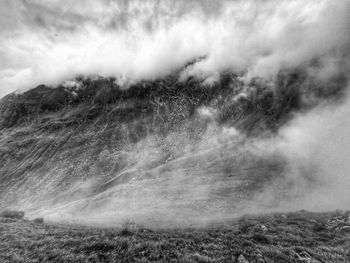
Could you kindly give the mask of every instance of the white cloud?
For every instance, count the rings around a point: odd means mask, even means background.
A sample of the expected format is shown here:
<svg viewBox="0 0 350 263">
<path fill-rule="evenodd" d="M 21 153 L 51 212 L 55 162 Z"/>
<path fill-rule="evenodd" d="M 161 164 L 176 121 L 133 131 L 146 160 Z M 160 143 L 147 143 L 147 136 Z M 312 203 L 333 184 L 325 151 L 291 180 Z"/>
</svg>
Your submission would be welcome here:
<svg viewBox="0 0 350 263">
<path fill-rule="evenodd" d="M 327 57 L 323 60 L 326 74 L 331 74 L 337 71 L 337 62 L 342 59 L 349 43 L 349 22 L 350 0 L 308 0 L 226 1 L 151 1 L 114 1 L 110 0 L 92 1 L 47 1 L 7 0 L 0 3 L 0 96 L 16 89 L 27 89 L 42 83 L 55 85 L 78 74 L 99 74 L 134 79 L 160 77 L 180 67 L 189 60 L 205 55 L 206 59 L 200 61 L 187 73 L 199 76 L 212 77 L 224 69 L 247 72 L 247 76 L 271 77 L 282 68 L 293 67 L 307 63 L 316 58 Z"/>
<path fill-rule="evenodd" d="M 349 175 L 350 163 L 350 139 L 349 135 L 350 129 L 350 122 L 348 117 L 350 113 L 350 100 L 339 106 L 322 106 L 318 107 L 307 114 L 301 114 L 280 131 L 281 140 L 277 148 L 287 157 L 288 165 L 287 176 L 282 180 L 292 183 L 291 191 L 298 191 L 302 194 L 299 201 L 291 200 L 286 201 L 290 208 L 297 209 L 322 210 L 324 211 L 336 208 L 349 209 L 350 187 L 350 179 Z M 282 182 L 280 180 L 277 185 Z"/>
</svg>

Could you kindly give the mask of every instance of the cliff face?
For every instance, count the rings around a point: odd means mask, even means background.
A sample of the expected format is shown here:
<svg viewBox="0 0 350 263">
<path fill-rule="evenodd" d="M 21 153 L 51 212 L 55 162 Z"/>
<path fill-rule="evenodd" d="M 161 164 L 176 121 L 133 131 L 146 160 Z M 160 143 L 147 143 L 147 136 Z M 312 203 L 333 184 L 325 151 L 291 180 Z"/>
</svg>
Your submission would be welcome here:
<svg viewBox="0 0 350 263">
<path fill-rule="evenodd" d="M 194 78 L 180 83 L 175 75 L 159 80 L 145 81 L 122 88 L 111 78 L 77 78 L 73 84 L 52 88 L 42 85 L 21 94 L 10 94 L 0 101 L 0 208 L 13 208 L 25 210 L 29 214 L 42 215 L 53 220 L 76 220 L 88 222 L 114 222 L 136 217 L 145 220 L 167 220 L 176 217 L 178 221 L 198 221 L 198 214 L 203 221 L 213 219 L 217 211 L 228 216 L 241 210 L 268 184 L 283 173 L 284 165 L 283 159 L 273 155 L 263 156 L 254 150 L 250 143 L 256 138 L 273 134 L 288 121 L 294 112 L 309 109 L 320 98 L 335 98 L 341 94 L 345 81 L 339 77 L 331 93 L 325 94 L 317 83 L 307 80 L 303 73 L 282 73 L 272 85 L 255 80 L 246 85 L 235 75 L 223 74 L 220 81 L 210 86 L 204 85 Z"/>
</svg>

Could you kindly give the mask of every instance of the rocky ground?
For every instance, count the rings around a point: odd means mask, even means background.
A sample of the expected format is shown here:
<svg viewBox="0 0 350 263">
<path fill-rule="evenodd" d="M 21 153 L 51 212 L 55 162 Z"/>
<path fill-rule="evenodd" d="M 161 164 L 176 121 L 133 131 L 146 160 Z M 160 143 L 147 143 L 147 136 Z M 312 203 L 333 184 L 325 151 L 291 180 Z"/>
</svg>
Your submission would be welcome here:
<svg viewBox="0 0 350 263">
<path fill-rule="evenodd" d="M 303 211 L 292 213 L 280 213 L 261 215 L 248 215 L 230 222 L 210 225 L 204 228 L 168 229 L 146 229 L 131 222 L 125 222 L 122 228 L 94 228 L 75 225 L 65 225 L 51 224 L 38 219 L 34 221 L 23 219 L 21 215 L 6 214 L 0 217 L 0 262 L 7 262 L 237 262 L 242 263 L 251 262 L 350 262 L 350 222 L 349 213 L 340 212 L 324 213 L 314 213 Z"/>
</svg>

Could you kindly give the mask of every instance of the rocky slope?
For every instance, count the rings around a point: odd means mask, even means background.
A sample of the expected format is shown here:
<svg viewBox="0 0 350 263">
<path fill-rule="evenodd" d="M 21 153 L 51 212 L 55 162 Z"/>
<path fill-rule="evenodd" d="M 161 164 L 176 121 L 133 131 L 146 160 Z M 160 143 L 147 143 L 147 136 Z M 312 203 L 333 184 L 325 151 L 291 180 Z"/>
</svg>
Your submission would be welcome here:
<svg viewBox="0 0 350 263">
<path fill-rule="evenodd" d="M 216 219 L 215 215 L 220 213 L 220 218 L 240 214 L 263 188 L 283 173 L 284 161 L 277 155 L 263 155 L 256 152 L 252 144 L 256 138 L 273 136 L 296 112 L 306 111 L 322 100 L 339 100 L 347 80 L 340 76 L 326 83 L 320 83 L 307 77 L 303 71 L 281 72 L 274 82 L 265 82 L 255 79 L 247 83 L 234 74 L 222 74 L 220 81 L 210 85 L 193 78 L 180 82 L 177 74 L 161 79 L 120 86 L 115 79 L 98 77 L 90 78 L 81 77 L 54 88 L 42 85 L 20 94 L 9 94 L 0 101 L 0 208 L 20 209 L 36 216 L 40 215 L 53 220 L 64 220 L 91 223 L 113 223 L 130 218 L 136 218 L 144 222 L 154 222 L 158 220 L 158 224 L 170 221 L 181 224 L 201 223 Z"/>
</svg>

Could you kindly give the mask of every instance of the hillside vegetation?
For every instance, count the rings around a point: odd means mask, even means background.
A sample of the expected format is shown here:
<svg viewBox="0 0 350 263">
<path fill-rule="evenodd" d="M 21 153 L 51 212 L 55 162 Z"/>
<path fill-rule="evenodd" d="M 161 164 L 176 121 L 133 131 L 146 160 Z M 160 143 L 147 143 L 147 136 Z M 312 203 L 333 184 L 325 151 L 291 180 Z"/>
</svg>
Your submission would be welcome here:
<svg viewBox="0 0 350 263">
<path fill-rule="evenodd" d="M 337 263 L 350 261 L 350 231 L 344 231 L 326 228 L 327 220 L 337 216 L 345 216 L 338 213 L 310 213 L 301 211 L 296 213 L 259 215 L 259 216 L 248 215 L 234 221 L 223 224 L 210 226 L 203 229 L 199 228 L 175 229 L 168 230 L 164 229 L 153 230 L 134 225 L 127 221 L 122 229 L 87 228 L 85 227 L 62 225 L 40 224 L 25 220 L 12 219 L 0 217 L 0 262 L 166 262 L 282 262 L 332 262 Z"/>
</svg>

